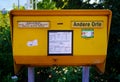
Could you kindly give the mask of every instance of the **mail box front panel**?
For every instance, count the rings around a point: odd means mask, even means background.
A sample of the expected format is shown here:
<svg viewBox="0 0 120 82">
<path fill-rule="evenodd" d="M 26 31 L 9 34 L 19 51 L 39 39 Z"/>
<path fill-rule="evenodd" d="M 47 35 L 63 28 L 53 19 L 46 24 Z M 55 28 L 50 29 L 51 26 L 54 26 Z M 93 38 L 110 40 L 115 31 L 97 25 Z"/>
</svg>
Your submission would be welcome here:
<svg viewBox="0 0 120 82">
<path fill-rule="evenodd" d="M 12 26 L 14 27 L 13 32 L 13 49 L 14 55 L 19 56 L 19 55 L 26 56 L 28 55 L 33 56 L 46 56 L 48 55 L 49 47 L 48 49 L 49 42 L 48 44 L 49 37 L 48 39 L 49 32 L 47 31 L 55 31 L 53 32 L 60 30 L 61 32 L 68 31 L 72 31 L 72 36 L 73 42 L 71 43 L 73 51 L 72 55 L 74 56 L 87 55 L 104 55 L 106 54 L 107 44 L 107 21 L 108 21 L 106 16 L 17 16 L 15 17 L 14 18 L 14 23 L 16 23 Z"/>
</svg>

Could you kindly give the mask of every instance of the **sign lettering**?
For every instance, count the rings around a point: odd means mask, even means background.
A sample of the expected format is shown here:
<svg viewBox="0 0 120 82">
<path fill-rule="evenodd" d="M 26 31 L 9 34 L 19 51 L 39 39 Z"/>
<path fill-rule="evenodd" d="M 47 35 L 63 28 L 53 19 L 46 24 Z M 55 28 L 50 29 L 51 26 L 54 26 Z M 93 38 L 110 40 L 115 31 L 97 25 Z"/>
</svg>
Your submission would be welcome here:
<svg viewBox="0 0 120 82">
<path fill-rule="evenodd" d="M 103 21 L 74 21 L 76 22 L 72 22 L 72 27 L 79 28 L 102 28 L 103 26 Z"/>
<path fill-rule="evenodd" d="M 18 22 L 18 27 L 21 28 L 48 28 L 49 26 L 49 22 L 40 22 L 34 21 L 36 22 Z"/>
</svg>

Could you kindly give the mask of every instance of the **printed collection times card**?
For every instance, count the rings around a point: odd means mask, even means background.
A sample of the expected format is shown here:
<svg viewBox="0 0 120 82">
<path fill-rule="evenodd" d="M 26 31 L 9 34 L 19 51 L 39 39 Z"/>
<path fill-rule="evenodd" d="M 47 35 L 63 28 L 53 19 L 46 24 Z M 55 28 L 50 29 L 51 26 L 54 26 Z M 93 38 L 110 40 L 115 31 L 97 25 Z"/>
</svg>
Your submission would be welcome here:
<svg viewBox="0 0 120 82">
<path fill-rule="evenodd" d="M 58 31 L 49 31 L 49 37 L 48 35 L 49 39 L 49 44 L 48 42 L 49 46 L 49 52 L 47 53 L 52 54 L 56 55 L 54 54 L 58 55 L 56 54 L 62 54 L 67 55 L 68 54 L 72 54 L 72 31 L 62 31 L 64 32 L 60 31 L 56 32 Z"/>
</svg>

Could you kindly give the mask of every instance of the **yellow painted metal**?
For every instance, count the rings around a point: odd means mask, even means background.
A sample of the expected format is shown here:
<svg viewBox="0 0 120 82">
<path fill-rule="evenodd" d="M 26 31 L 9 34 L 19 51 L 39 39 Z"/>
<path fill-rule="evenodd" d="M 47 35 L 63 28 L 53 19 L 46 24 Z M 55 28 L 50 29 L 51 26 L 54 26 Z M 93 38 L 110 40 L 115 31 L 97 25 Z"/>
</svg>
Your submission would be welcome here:
<svg viewBox="0 0 120 82">
<path fill-rule="evenodd" d="M 14 10 L 10 12 L 11 22 L 11 33 L 13 49 L 13 55 L 15 64 L 18 65 L 46 66 L 57 65 L 78 65 L 76 66 L 83 65 L 96 65 L 100 71 L 104 72 L 105 67 L 105 63 L 107 52 L 107 48 L 109 35 L 111 19 L 111 15 L 112 15 L 110 10 L 41 10 L 37 11 L 31 10 L 24 10 L 22 11 L 18 10 Z M 51 30 L 72 30 L 73 32 L 73 51 L 72 56 L 48 56 L 48 31 Z M 49 25 L 45 29 L 44 25 L 43 28 L 40 24 L 40 28 L 35 27 L 33 26 L 29 27 L 25 27 L 29 25 L 27 25 L 22 27 L 19 27 L 19 22 L 47 22 Z M 88 30 L 91 29 L 94 31 L 94 37 L 90 38 L 85 38 L 81 37 L 82 35 L 82 30 L 86 29 Z M 35 46 L 28 46 L 28 42 L 30 42 L 37 41 L 37 45 Z M 75 22 L 79 23 L 77 27 L 73 26 Z M 94 23 L 98 22 L 97 23 L 99 24 L 92 24 Z M 91 24 L 89 25 L 87 27 L 87 24 Z M 81 23 L 82 25 L 82 26 L 80 25 Z"/>
</svg>

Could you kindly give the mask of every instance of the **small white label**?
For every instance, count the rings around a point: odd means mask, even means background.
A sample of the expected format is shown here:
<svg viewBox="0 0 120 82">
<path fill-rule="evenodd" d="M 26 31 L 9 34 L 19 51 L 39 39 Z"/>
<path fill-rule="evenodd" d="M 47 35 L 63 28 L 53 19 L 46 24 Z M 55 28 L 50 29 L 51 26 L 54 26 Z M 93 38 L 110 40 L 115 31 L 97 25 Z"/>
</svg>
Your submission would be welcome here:
<svg viewBox="0 0 120 82">
<path fill-rule="evenodd" d="M 92 29 L 82 29 L 82 38 L 93 38 L 94 36 L 94 30 Z"/>
<path fill-rule="evenodd" d="M 84 35 L 84 36 L 89 37 L 93 36 L 92 35 L 92 32 L 90 31 L 86 31 Z"/>
<path fill-rule="evenodd" d="M 38 46 L 38 40 L 34 40 L 32 41 L 28 41 L 27 44 L 28 47 L 34 46 Z"/>
<path fill-rule="evenodd" d="M 18 27 L 21 28 L 48 28 L 49 26 L 49 22 L 41 22 L 37 21 L 39 22 L 36 21 L 34 22 L 18 22 Z"/>
</svg>

